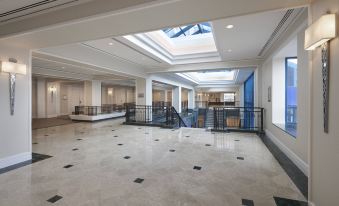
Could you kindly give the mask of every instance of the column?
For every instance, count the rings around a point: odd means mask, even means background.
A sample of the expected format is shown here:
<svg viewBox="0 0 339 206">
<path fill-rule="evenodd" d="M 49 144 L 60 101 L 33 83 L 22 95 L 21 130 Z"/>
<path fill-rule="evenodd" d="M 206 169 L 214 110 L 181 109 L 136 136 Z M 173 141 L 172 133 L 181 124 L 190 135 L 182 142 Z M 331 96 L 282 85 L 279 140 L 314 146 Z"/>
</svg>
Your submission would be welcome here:
<svg viewBox="0 0 339 206">
<path fill-rule="evenodd" d="M 168 102 L 168 91 L 167 90 L 163 91 L 165 92 L 164 95 L 164 102 Z"/>
<path fill-rule="evenodd" d="M 152 80 L 148 78 L 137 78 L 136 81 L 136 105 L 143 105 L 152 106 Z"/>
<path fill-rule="evenodd" d="M 172 89 L 172 104 L 174 108 L 175 108 L 178 113 L 181 113 L 181 92 L 182 88 L 179 86 Z"/>
<path fill-rule="evenodd" d="M 143 122 L 148 122 L 152 121 L 152 107 L 151 109 L 152 103 L 152 80 L 148 78 L 137 78 L 136 81 L 136 105 L 138 105 L 139 106 L 136 111 L 135 117 L 136 121 Z"/>
<path fill-rule="evenodd" d="M 84 105 L 87 106 L 101 106 L 101 81 L 95 80 L 91 80 L 93 81 L 85 81 L 84 84 Z"/>
<path fill-rule="evenodd" d="M 46 84 L 46 80 L 44 79 L 38 79 L 37 82 L 37 100 L 36 98 L 37 104 L 37 118 L 46 118 L 46 89 L 47 85 Z"/>
<path fill-rule="evenodd" d="M 195 91 L 193 90 L 189 90 L 188 93 L 188 108 L 190 109 L 194 109 L 195 107 Z"/>
</svg>

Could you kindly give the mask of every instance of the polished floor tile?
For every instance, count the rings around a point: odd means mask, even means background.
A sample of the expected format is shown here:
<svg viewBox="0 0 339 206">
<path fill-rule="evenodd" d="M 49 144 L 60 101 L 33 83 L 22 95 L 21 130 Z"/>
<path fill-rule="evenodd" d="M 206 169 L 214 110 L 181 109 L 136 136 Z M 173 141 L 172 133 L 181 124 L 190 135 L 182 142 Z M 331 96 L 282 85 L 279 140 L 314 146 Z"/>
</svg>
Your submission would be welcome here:
<svg viewBox="0 0 339 206">
<path fill-rule="evenodd" d="M 63 197 L 52 205 L 65 206 L 107 206 L 111 205 L 118 206 L 141 205 L 154 206 L 192 205 L 235 206 L 242 205 L 242 199 L 252 200 L 256 206 L 277 206 L 273 197 L 282 197 L 293 200 L 306 201 L 302 195 L 260 139 L 255 134 L 235 133 L 214 133 L 201 129 L 183 128 L 175 130 L 147 127 L 122 125 L 122 118 L 94 123 L 79 123 L 41 129 L 33 130 L 33 142 L 38 142 L 33 147 L 33 152 L 54 157 L 4 173 L 0 175 L 0 206 L 41 206 L 51 204 L 47 200 L 56 195 Z M 67 169 L 63 168 L 67 164 L 77 165 Z M 235 157 L 246 157 L 245 161 L 239 161 Z M 194 166 L 201 167 L 201 170 L 193 170 Z M 136 183 L 137 178 L 142 179 L 141 183 Z M 127 160 L 122 157 L 128 156 L 133 157 Z M 80 149 L 76 152 L 72 151 L 75 147 Z M 112 139 L 112 133 L 118 136 Z M 175 148 L 175 153 L 168 152 Z"/>
</svg>

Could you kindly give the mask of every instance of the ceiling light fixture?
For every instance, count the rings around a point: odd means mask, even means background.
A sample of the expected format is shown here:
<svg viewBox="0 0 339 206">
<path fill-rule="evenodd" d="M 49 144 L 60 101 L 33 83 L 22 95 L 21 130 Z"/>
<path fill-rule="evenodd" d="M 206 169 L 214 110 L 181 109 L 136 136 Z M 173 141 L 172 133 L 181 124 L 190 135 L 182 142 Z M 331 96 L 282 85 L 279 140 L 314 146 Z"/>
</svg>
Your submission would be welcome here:
<svg viewBox="0 0 339 206">
<path fill-rule="evenodd" d="M 232 52 L 232 49 L 229 49 L 226 51 L 231 52 Z"/>
<path fill-rule="evenodd" d="M 231 24 L 226 26 L 227 29 L 231 29 L 234 28 L 234 25 Z"/>
<path fill-rule="evenodd" d="M 112 46 L 114 44 L 111 42 L 107 44 L 111 45 L 109 46 Z"/>
</svg>

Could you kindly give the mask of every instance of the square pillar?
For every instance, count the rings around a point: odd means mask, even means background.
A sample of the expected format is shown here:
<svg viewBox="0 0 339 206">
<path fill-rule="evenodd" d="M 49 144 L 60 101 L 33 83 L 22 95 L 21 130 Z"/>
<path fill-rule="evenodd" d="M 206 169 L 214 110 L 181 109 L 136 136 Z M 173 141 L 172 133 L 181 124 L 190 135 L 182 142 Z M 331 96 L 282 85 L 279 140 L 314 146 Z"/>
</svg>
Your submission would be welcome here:
<svg viewBox="0 0 339 206">
<path fill-rule="evenodd" d="M 37 82 L 37 99 L 36 97 L 37 105 L 37 118 L 45 118 L 47 117 L 46 110 L 46 89 L 47 85 L 46 84 L 46 80 L 44 79 L 38 79 Z"/>
<path fill-rule="evenodd" d="M 136 81 L 136 105 L 143 105 L 152 106 L 152 80 L 148 78 L 137 78 Z"/>
<path fill-rule="evenodd" d="M 143 122 L 148 122 L 152 121 L 152 107 L 151 109 L 152 103 L 152 97 L 153 93 L 152 88 L 152 80 L 148 78 L 137 78 L 136 81 L 136 105 L 137 105 L 141 106 L 137 108 L 135 116 L 136 121 Z"/>
<path fill-rule="evenodd" d="M 101 87 L 101 81 L 95 80 L 91 80 L 93 81 L 85 81 L 84 84 L 84 105 L 87 106 L 101 106 L 101 94 L 102 96 Z"/>
<path fill-rule="evenodd" d="M 195 107 L 195 91 L 193 90 L 189 90 L 188 93 L 188 108 L 190 109 L 194 109 Z"/>
<path fill-rule="evenodd" d="M 181 113 L 182 110 L 181 105 L 181 92 L 182 88 L 179 86 L 172 89 L 172 104 L 174 108 L 175 108 L 178 113 Z"/>
</svg>

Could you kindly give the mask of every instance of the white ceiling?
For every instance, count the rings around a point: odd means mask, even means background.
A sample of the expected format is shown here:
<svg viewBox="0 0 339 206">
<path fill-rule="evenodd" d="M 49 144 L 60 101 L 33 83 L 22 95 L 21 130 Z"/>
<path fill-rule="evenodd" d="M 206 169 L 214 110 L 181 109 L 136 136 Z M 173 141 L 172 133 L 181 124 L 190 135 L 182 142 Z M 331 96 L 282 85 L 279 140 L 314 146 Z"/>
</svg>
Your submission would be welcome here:
<svg viewBox="0 0 339 206">
<path fill-rule="evenodd" d="M 83 64 L 76 62 L 68 60 L 42 54 L 37 53 L 33 53 L 32 60 L 32 71 L 33 75 L 47 76 L 57 78 L 69 79 L 84 80 L 100 80 L 108 82 L 127 81 L 133 80 L 128 77 L 118 75 L 108 70 L 94 66 Z"/>
<path fill-rule="evenodd" d="M 251 59 L 260 58 L 258 54 L 286 12 L 287 11 L 271 11 L 273 12 L 268 12 L 251 15 L 230 18 L 214 21 L 212 23 L 215 38 L 217 43 L 217 47 L 221 57 L 225 61 L 232 60 L 236 60 Z M 234 25 L 234 28 L 230 29 L 226 29 L 226 25 Z M 231 52 L 228 51 L 230 48 Z"/>
<path fill-rule="evenodd" d="M 112 80 L 117 79 L 129 79 L 144 75 L 151 74 L 155 72 L 168 72 L 172 66 L 157 56 L 136 45 L 122 37 L 111 37 L 97 40 L 42 49 L 37 51 L 43 53 L 43 57 L 33 59 L 33 72 L 38 73 L 42 73 L 42 68 L 46 71 L 54 71 L 48 73 L 78 76 L 79 78 L 88 79 Z M 225 62 L 236 60 L 238 61 L 257 60 L 262 58 L 259 53 L 274 32 L 286 13 L 286 10 L 279 10 L 228 18 L 212 21 L 213 32 L 217 48 L 220 55 Z M 248 68 L 242 65 L 241 69 L 236 67 L 224 67 L 208 68 L 209 69 L 240 69 L 239 75 L 233 84 L 240 84 L 250 75 L 254 68 Z M 174 71 L 172 74 L 163 74 L 168 78 L 176 79 L 193 85 L 195 84 L 177 76 L 173 76 Z M 298 15 L 302 10 L 296 9 L 290 20 L 286 22 L 286 27 L 298 17 Z M 205 61 L 200 59 L 195 66 L 200 66 L 198 70 L 204 70 L 200 63 Z M 274 40 L 278 38 L 286 30 L 280 30 Z M 235 25 L 233 29 L 228 29 L 224 28 L 229 24 Z M 190 62 L 192 70 L 194 70 L 195 63 Z M 72 65 L 62 69 L 64 63 Z M 57 63 L 52 62 L 57 56 Z M 68 62 L 73 59 L 75 62 Z M 227 51 L 231 48 L 232 52 Z M 123 77 L 124 76 L 129 76 L 129 78 Z"/>
<path fill-rule="evenodd" d="M 126 44 L 118 39 L 110 38 L 106 38 L 108 39 L 103 39 L 94 41 L 84 42 L 83 45 L 85 45 L 95 49 L 99 51 L 104 52 L 119 60 L 124 61 L 142 66 L 153 67 L 157 67 L 162 66 L 163 62 L 155 58 L 148 55 L 147 53 L 138 51 L 135 47 L 132 47 Z"/>
<path fill-rule="evenodd" d="M 88 2 L 93 0 L 23 0 L 19 1 L 13 0 L 1 0 L 0 15 L 0 24 L 8 23 L 29 18 L 30 17 L 50 12 L 60 9 L 62 9 L 73 6 Z"/>
</svg>

